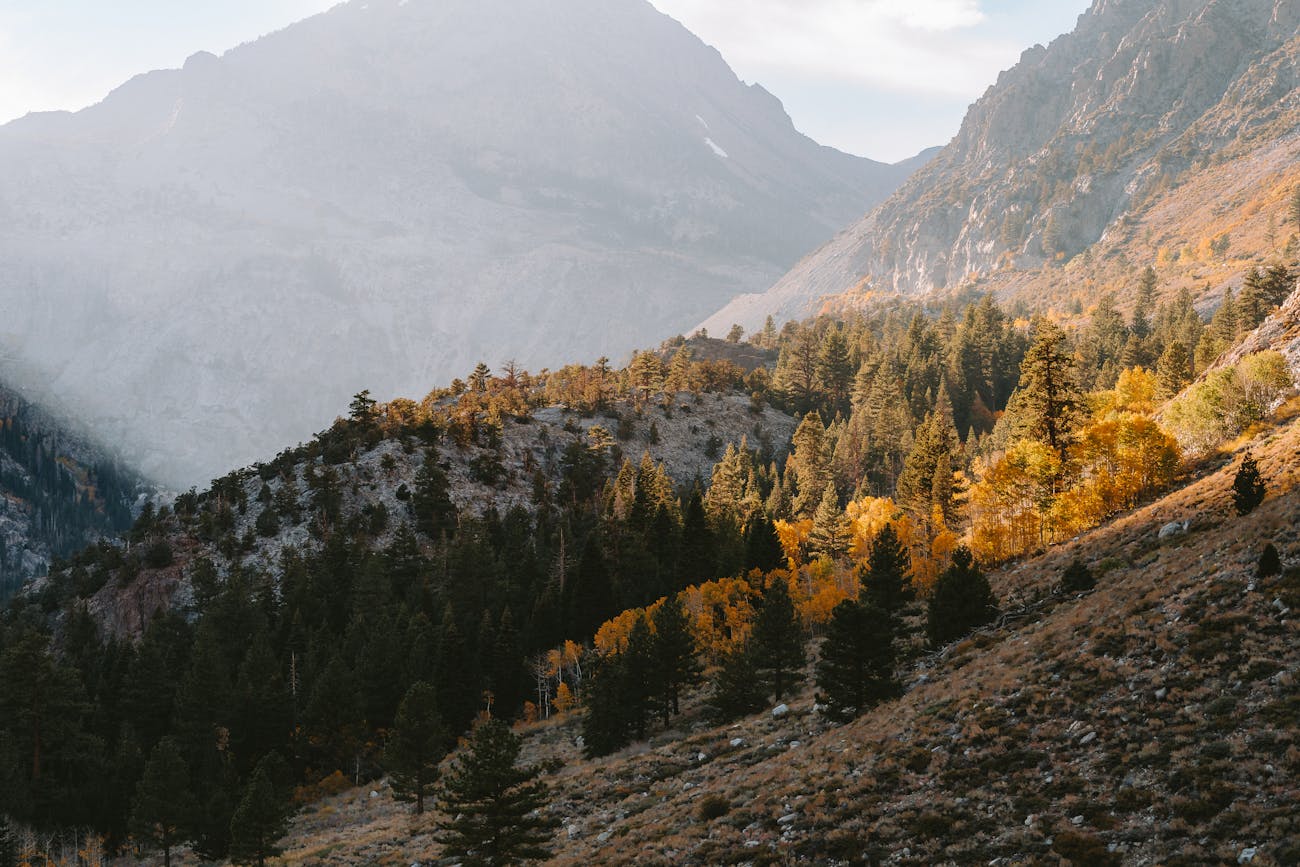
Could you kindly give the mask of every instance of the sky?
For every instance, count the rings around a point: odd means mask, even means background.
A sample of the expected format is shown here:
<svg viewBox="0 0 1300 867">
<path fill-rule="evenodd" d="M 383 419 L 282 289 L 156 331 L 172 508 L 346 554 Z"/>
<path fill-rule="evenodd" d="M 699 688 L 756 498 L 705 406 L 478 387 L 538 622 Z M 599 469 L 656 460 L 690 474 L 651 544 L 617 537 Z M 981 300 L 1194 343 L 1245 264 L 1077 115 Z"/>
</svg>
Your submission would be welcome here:
<svg viewBox="0 0 1300 867">
<path fill-rule="evenodd" d="M 945 144 L 956 132 L 966 108 L 1028 47 L 1069 31 L 1090 0 L 650 0 L 719 50 L 743 80 L 759 83 L 782 100 L 796 127 L 816 140 L 851 153 L 888 161 L 906 158 L 929 146 Z M 136 73 L 178 66 L 195 51 L 221 52 L 334 5 L 337 0 L 224 0 L 220 3 L 195 3 L 182 0 L 0 0 L 0 123 L 34 110 L 77 109 L 92 104 Z"/>
</svg>

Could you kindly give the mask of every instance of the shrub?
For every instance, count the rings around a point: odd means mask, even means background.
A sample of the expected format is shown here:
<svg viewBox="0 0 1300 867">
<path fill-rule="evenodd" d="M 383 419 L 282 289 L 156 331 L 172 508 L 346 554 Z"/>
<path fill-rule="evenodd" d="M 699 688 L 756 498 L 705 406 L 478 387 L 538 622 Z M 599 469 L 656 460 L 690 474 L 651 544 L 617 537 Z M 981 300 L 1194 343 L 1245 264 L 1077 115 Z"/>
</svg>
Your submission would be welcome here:
<svg viewBox="0 0 1300 867">
<path fill-rule="evenodd" d="M 1281 564 L 1279 552 L 1272 542 L 1266 544 L 1262 552 L 1257 565 L 1256 577 L 1261 579 L 1281 574 Z"/>
<path fill-rule="evenodd" d="M 710 822 L 726 815 L 730 812 L 731 806 L 729 799 L 719 795 L 709 795 L 702 798 L 696 809 L 697 818 L 702 822 Z"/>
<path fill-rule="evenodd" d="M 1088 567 L 1081 560 L 1075 558 L 1063 573 L 1060 588 L 1064 593 L 1078 593 L 1090 591 L 1096 587 L 1096 581 Z"/>
<path fill-rule="evenodd" d="M 1239 515 L 1245 515 L 1251 512 L 1261 504 L 1265 496 L 1265 486 L 1257 464 L 1248 450 L 1243 457 L 1233 481 L 1233 498 L 1234 506 Z"/>
</svg>

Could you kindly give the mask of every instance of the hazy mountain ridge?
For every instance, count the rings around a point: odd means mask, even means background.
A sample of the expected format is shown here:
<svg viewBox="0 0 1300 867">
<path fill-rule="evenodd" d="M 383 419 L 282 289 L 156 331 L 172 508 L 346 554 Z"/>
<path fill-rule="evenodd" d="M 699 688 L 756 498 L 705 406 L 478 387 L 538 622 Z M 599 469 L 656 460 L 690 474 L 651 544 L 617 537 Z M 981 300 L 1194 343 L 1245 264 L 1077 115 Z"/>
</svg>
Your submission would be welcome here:
<svg viewBox="0 0 1300 867">
<path fill-rule="evenodd" d="M 0 281 L 8 373 L 104 425 L 157 475 L 187 484 L 319 429 L 348 395 L 365 386 L 388 397 L 511 355 L 524 364 L 620 354 L 686 328 L 738 292 L 760 289 L 865 206 L 886 196 L 909 171 L 837 153 L 798 134 L 774 96 L 738 81 L 718 54 L 642 0 L 588 1 L 553 7 L 537 2 L 501 4 L 352 2 L 217 57 L 198 53 L 182 68 L 139 75 L 97 105 L 75 114 L 33 115 L 0 128 L 0 214 L 9 229 L 0 249 L 9 267 Z"/>
<path fill-rule="evenodd" d="M 1070 34 L 1029 50 L 971 107 L 956 138 L 880 207 L 801 262 L 765 294 L 740 298 L 705 321 L 712 330 L 736 321 L 753 328 L 768 314 L 794 319 L 818 309 L 823 298 L 851 292 L 916 294 L 972 283 L 1035 300 L 1054 282 L 1053 270 L 1039 272 L 1045 263 L 1069 261 L 1085 251 L 1100 259 L 1134 235 L 1133 225 L 1165 235 L 1170 220 L 1153 216 L 1172 193 L 1226 161 L 1239 160 L 1247 174 L 1254 155 L 1269 160 L 1279 145 L 1293 164 L 1300 151 L 1300 73 L 1298 69 L 1300 10 L 1280 0 L 1206 0 L 1190 3 L 1167 0 L 1098 0 Z M 1243 215 L 1223 215 L 1210 195 L 1198 204 L 1217 213 L 1222 228 L 1231 228 Z M 1237 255 L 1265 257 L 1277 253 L 1255 239 L 1254 247 L 1237 249 Z M 1094 279 L 1111 277 L 1098 269 Z"/>
</svg>

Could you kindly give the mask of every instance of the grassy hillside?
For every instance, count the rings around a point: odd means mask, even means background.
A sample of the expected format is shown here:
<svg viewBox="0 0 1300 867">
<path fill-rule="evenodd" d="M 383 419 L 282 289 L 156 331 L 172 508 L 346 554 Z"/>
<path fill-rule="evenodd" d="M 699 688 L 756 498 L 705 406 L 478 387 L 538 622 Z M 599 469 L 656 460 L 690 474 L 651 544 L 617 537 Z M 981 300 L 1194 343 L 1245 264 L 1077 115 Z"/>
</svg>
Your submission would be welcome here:
<svg viewBox="0 0 1300 867">
<path fill-rule="evenodd" d="M 1270 496 L 1255 513 L 1237 517 L 1229 493 L 1237 455 L 1220 455 L 1191 482 L 1156 502 L 1045 554 L 996 571 L 992 580 L 1007 612 L 999 625 L 921 659 L 909 673 L 907 694 L 844 726 L 829 725 L 813 708 L 812 690 L 804 690 L 780 719 L 766 713 L 714 729 L 696 705 L 675 729 L 604 760 L 582 760 L 576 718 L 521 727 L 529 760 L 565 763 L 548 779 L 555 792 L 551 811 L 564 819 L 555 863 L 666 863 L 1116 864 L 1297 863 L 1300 822 L 1292 806 L 1300 768 L 1297 692 L 1300 674 L 1300 572 L 1295 571 L 1300 545 L 1300 425 L 1294 409 L 1249 440 L 1269 484 Z M 383 784 L 343 791 L 311 806 L 295 821 L 285 860 L 291 864 L 404 864 L 436 855 L 431 819 L 416 820 L 394 804 Z M 1065 567 L 1075 556 L 1088 562 L 1100 581 L 1093 592 L 1075 596 L 1054 590 Z M 1271 540 L 1292 566 L 1286 578 L 1254 579 L 1260 549 Z M 1160 528 L 1173 520 L 1190 520 L 1188 533 L 1159 541 Z"/>
</svg>

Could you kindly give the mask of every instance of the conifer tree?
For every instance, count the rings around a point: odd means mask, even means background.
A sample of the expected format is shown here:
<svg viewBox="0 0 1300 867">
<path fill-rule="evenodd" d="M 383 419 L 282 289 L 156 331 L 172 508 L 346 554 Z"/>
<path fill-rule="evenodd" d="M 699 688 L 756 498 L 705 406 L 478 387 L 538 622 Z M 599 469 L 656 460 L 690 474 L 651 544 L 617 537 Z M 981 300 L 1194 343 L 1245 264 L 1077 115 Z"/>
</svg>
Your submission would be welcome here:
<svg viewBox="0 0 1300 867">
<path fill-rule="evenodd" d="M 1157 383 L 1157 395 L 1162 399 L 1174 398 L 1192 379 L 1191 362 L 1187 348 L 1181 341 L 1173 340 L 1167 344 L 1156 365 Z"/>
<path fill-rule="evenodd" d="M 963 546 L 956 549 L 951 563 L 938 577 L 929 600 L 928 608 L 927 629 L 932 646 L 938 647 L 965 635 L 974 629 L 991 622 L 997 615 L 996 603 L 987 579 L 967 548 Z"/>
<path fill-rule="evenodd" d="M 631 738 L 631 725 L 625 700 L 627 677 L 621 654 L 610 654 L 600 659 L 586 680 L 584 695 L 585 715 L 583 719 L 582 732 L 584 754 L 589 758 L 607 755 L 628 744 Z"/>
<path fill-rule="evenodd" d="M 1046 445 L 1063 457 L 1073 438 L 1080 414 L 1084 407 L 1084 397 L 1078 383 L 1073 359 L 1067 350 L 1066 332 L 1050 320 L 1040 319 L 1036 325 L 1034 341 L 1023 360 L 1019 385 L 1013 397 L 1009 413 L 1013 418 L 1013 432 L 1017 437 L 1028 438 Z"/>
<path fill-rule="evenodd" d="M 233 864 L 265 866 L 266 860 L 281 854 L 277 842 L 287 834 L 288 811 L 276 792 L 270 775 L 268 759 L 263 759 L 255 769 L 232 816 L 230 828 L 230 857 Z"/>
<path fill-rule="evenodd" d="M 761 510 L 757 510 L 747 523 L 745 534 L 745 573 L 757 569 L 765 573 L 783 567 L 785 563 L 784 551 L 772 520 Z"/>
<path fill-rule="evenodd" d="M 910 576 L 910 560 L 892 525 L 886 524 L 873 539 L 864 574 L 861 575 L 865 600 L 889 616 L 894 623 L 896 633 L 900 628 L 900 621 L 905 607 L 914 599 L 915 595 Z"/>
<path fill-rule="evenodd" d="M 895 660 L 893 622 L 886 613 L 872 604 L 846 600 L 839 603 L 833 611 L 816 668 L 819 701 L 827 706 L 827 714 L 844 722 L 861 713 L 872 705 L 897 693 L 897 687 L 893 675 Z"/>
<path fill-rule="evenodd" d="M 815 553 L 832 558 L 840 557 L 847 553 L 850 539 L 847 521 L 839 506 L 838 496 L 833 483 L 829 481 L 825 486 L 821 500 L 813 517 L 813 525 L 809 539 L 811 548 Z"/>
<path fill-rule="evenodd" d="M 827 483 L 832 481 L 831 454 L 824 426 L 818 414 L 813 412 L 806 415 L 794 433 L 792 440 L 792 452 L 788 460 L 786 469 L 787 483 L 792 474 L 798 487 L 792 499 L 792 511 L 796 517 L 811 518 L 822 497 Z"/>
<path fill-rule="evenodd" d="M 446 817 L 439 825 L 445 855 L 468 867 L 494 867 L 550 858 L 546 844 L 558 822 L 542 813 L 547 801 L 547 786 L 539 780 L 540 768 L 517 766 L 521 743 L 504 722 L 492 719 L 476 728 L 465 752 L 458 756 L 441 789 L 441 805 Z"/>
<path fill-rule="evenodd" d="M 695 640 L 685 611 L 677 597 L 668 596 L 653 615 L 654 633 L 652 675 L 658 691 L 658 703 L 662 724 L 667 727 L 671 714 L 680 714 L 680 694 L 683 689 L 696 685 L 701 681 L 702 671 L 698 658 Z"/>
<path fill-rule="evenodd" d="M 720 720 L 727 721 L 762 709 L 766 701 L 767 691 L 759 675 L 751 638 L 731 649 L 723 658 L 713 680 L 713 691 L 709 701 L 710 708 Z"/>
<path fill-rule="evenodd" d="M 778 576 L 768 582 L 759 610 L 755 618 L 751 635 L 753 662 L 759 678 L 775 701 L 779 701 L 800 679 L 799 671 L 805 665 L 804 634 L 785 579 Z"/>
<path fill-rule="evenodd" d="M 655 642 L 645 615 L 641 614 L 636 620 L 629 634 L 626 646 L 622 653 L 622 665 L 625 682 L 623 697 L 626 712 L 636 739 L 643 740 L 646 736 L 646 730 L 654 694 Z"/>
<path fill-rule="evenodd" d="M 474 717 L 478 707 L 479 694 L 469 662 L 472 657 L 469 647 L 463 636 L 450 607 L 444 612 L 435 659 L 435 677 L 434 684 L 437 706 L 440 710 L 440 715 L 452 734 L 458 734 L 467 728 Z"/>
<path fill-rule="evenodd" d="M 456 510 L 449 497 L 449 483 L 446 475 L 438 465 L 436 451 L 429 449 L 415 478 L 411 502 L 417 529 L 435 540 L 443 533 L 449 533 L 455 528 Z"/>
<path fill-rule="evenodd" d="M 1233 480 L 1233 503 L 1238 514 L 1243 516 L 1253 511 L 1263 502 L 1266 492 L 1266 487 L 1256 461 L 1248 450 L 1244 455 Z"/>
<path fill-rule="evenodd" d="M 436 691 L 426 682 L 416 682 L 409 689 L 400 703 L 384 756 L 395 797 L 398 801 L 415 803 L 415 814 L 423 814 L 425 796 L 433 794 L 438 774 L 438 765 L 446 753 L 447 733 L 438 715 Z"/>
<path fill-rule="evenodd" d="M 153 749 L 140 780 L 136 787 L 130 822 L 132 834 L 139 841 L 162 850 L 165 867 L 170 867 L 172 849 L 189 838 L 197 807 L 191 788 L 190 772 L 175 741 L 165 737 Z"/>
</svg>

